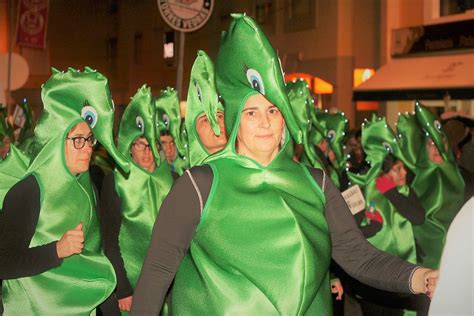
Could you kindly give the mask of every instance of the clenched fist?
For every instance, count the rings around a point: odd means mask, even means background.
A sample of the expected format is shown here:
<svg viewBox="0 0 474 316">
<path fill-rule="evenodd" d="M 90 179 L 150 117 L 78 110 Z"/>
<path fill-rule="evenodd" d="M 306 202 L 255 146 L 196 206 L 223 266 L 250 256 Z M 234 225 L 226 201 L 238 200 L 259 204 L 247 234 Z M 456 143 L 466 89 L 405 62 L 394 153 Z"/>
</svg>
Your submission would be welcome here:
<svg viewBox="0 0 474 316">
<path fill-rule="evenodd" d="M 75 228 L 66 232 L 57 243 L 56 246 L 58 258 L 65 258 L 75 254 L 81 253 L 84 246 L 84 234 L 82 230 L 82 223 L 79 223 Z"/>
</svg>

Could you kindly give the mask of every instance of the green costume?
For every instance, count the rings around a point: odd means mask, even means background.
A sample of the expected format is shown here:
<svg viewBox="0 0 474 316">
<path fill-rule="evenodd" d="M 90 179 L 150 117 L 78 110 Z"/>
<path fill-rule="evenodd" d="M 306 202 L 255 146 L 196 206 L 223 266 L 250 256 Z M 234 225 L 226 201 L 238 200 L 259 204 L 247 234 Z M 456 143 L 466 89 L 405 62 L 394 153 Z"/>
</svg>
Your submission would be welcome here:
<svg viewBox="0 0 474 316">
<path fill-rule="evenodd" d="M 155 99 L 156 118 L 157 134 L 159 135 L 164 132 L 166 132 L 171 135 L 176 146 L 177 153 L 172 166 L 173 171 L 180 175 L 187 169 L 189 168 L 189 160 L 187 156 L 187 135 L 183 124 L 181 124 L 180 106 L 176 90 L 169 87 L 164 90 L 162 90 L 159 97 Z"/>
<path fill-rule="evenodd" d="M 120 198 L 122 205 L 121 213 L 122 219 L 119 236 L 119 242 L 120 250 L 130 284 L 135 288 L 150 241 L 152 228 L 162 202 L 170 190 L 172 183 L 171 173 L 165 157 L 161 157 L 156 145 L 158 141 L 156 132 L 155 109 L 150 89 L 143 85 L 138 91 L 124 111 L 119 130 L 118 141 L 119 150 L 130 160 L 130 174 L 125 174 L 117 168 L 114 172 L 116 190 Z M 132 158 L 130 152 L 133 142 L 140 137 L 145 137 L 149 144 L 155 160 L 156 168 L 153 172 L 149 172 L 138 165 Z"/>
<path fill-rule="evenodd" d="M 204 113 L 209 121 L 215 135 L 220 136 L 220 128 L 217 119 L 217 111 L 224 112 L 224 108 L 219 99 L 215 84 L 214 66 L 208 55 L 203 51 L 199 50 L 191 71 L 191 77 L 188 92 L 185 120 L 185 124 L 187 132 L 188 155 L 191 167 L 199 165 L 210 155 L 201 142 L 196 130 L 196 123 L 199 116 Z"/>
<path fill-rule="evenodd" d="M 3 281 L 3 293 L 5 314 L 24 315 L 88 315 L 94 312 L 95 308 L 109 296 L 115 287 L 116 278 L 111 264 L 103 254 L 99 226 L 96 211 L 96 198 L 88 172 L 74 176 L 66 165 L 65 156 L 65 141 L 67 134 L 72 127 L 85 120 L 91 128 L 95 136 L 111 154 L 119 165 L 128 171 L 128 163 L 114 146 L 112 131 L 114 110 L 106 78 L 96 71 L 86 68 L 84 73 L 71 69 L 63 73 L 53 69 L 53 74 L 43 86 L 42 95 L 44 111 L 35 129 L 35 141 L 32 153 L 32 160 L 25 172 L 25 176 L 33 175 L 39 185 L 41 194 L 40 211 L 36 229 L 31 241 L 30 248 L 59 240 L 65 232 L 82 223 L 85 241 L 82 252 L 63 259 L 62 264 L 58 267 L 34 276 Z"/>
<path fill-rule="evenodd" d="M 417 241 L 424 251 L 426 256 L 420 263 L 427 267 L 434 268 L 438 268 L 447 231 L 451 222 L 463 204 L 464 198 L 464 181 L 455 162 L 454 157 L 450 148 L 445 134 L 440 123 L 428 109 L 424 107 L 418 102 L 415 103 L 415 117 L 419 127 L 425 132 L 425 138 L 418 142 L 422 144 L 418 151 L 419 153 L 416 165 L 416 175 L 412 185 L 421 201 L 426 211 L 426 219 L 424 224 L 419 226 L 415 227 L 415 236 Z M 436 146 L 444 161 L 440 164 L 435 164 L 429 160 L 425 144 L 428 137 L 432 139 Z"/>
<path fill-rule="evenodd" d="M 383 225 L 380 231 L 376 234 L 367 240 L 378 248 L 412 263 L 416 263 L 416 248 L 413 227 L 410 221 L 399 213 L 393 205 L 376 187 L 376 181 L 382 170 L 382 165 L 386 156 L 390 153 L 398 159 L 405 163 L 405 158 L 400 149 L 399 143 L 395 134 L 387 124 L 385 118 L 377 118 L 374 114 L 371 120 L 364 123 L 362 127 L 362 145 L 366 155 L 366 160 L 370 163 L 371 167 L 367 173 L 363 175 L 357 175 L 349 172 L 349 177 L 353 184 L 357 184 L 363 188 L 367 209 L 371 206 L 380 213 L 383 219 Z M 407 196 L 410 189 L 407 185 L 396 188 L 400 193 Z"/>
<path fill-rule="evenodd" d="M 310 136 L 315 135 L 320 136 L 320 141 L 325 135 L 325 129 L 320 125 L 315 116 L 314 103 L 306 81 L 302 79 L 301 79 L 286 83 L 286 92 L 292 108 L 293 113 L 297 121 L 299 127 L 302 132 L 304 155 L 302 155 L 302 161 L 313 167 L 323 168 L 323 164 L 317 155 L 314 148 L 314 143 L 310 142 Z"/>
<path fill-rule="evenodd" d="M 293 135 L 298 142 L 302 142 L 302 133 L 299 129 L 290 107 L 278 58 L 266 37 L 253 20 L 247 16 L 234 14 L 228 32 L 223 34 L 216 64 L 217 87 L 223 97 L 226 112 L 225 117 L 229 141 L 223 151 L 210 157 L 208 163 L 213 170 L 214 178 L 210 194 L 204 207 L 203 214 L 188 253 L 178 269 L 173 290 L 173 312 L 179 315 L 208 315 L 225 314 L 254 315 L 331 315 L 331 307 L 328 269 L 331 254 L 330 237 L 324 213 L 325 196 L 304 165 L 292 161 L 289 135 Z M 243 106 L 249 97 L 258 93 L 262 94 L 283 112 L 288 130 L 280 152 L 266 168 L 250 158 L 237 154 L 235 144 Z"/>
<path fill-rule="evenodd" d="M 34 129 L 33 112 L 26 99 L 21 105 L 25 118 L 25 123 L 21 129 L 17 143 L 20 150 L 22 150 L 27 156 L 30 152 L 34 141 Z"/>
</svg>

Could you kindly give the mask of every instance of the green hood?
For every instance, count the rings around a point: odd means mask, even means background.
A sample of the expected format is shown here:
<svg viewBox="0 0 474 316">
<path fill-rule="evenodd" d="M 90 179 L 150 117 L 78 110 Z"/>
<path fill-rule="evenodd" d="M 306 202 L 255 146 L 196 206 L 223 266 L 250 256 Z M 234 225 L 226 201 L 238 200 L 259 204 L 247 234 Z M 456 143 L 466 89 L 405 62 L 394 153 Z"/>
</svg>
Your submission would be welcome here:
<svg viewBox="0 0 474 316">
<path fill-rule="evenodd" d="M 344 152 L 344 139 L 348 131 L 349 123 L 348 125 L 348 120 L 343 112 L 331 113 L 317 109 L 316 112 L 316 118 L 319 123 L 326 131 L 326 138 L 330 147 L 334 152 L 336 159 L 335 168 L 340 172 L 346 169 L 347 160 L 347 156 Z"/>
<path fill-rule="evenodd" d="M 209 154 L 201 143 L 196 130 L 196 122 L 198 117 L 204 112 L 207 117 L 215 135 L 220 136 L 220 128 L 217 119 L 217 111 L 224 112 L 224 108 L 219 99 L 215 83 L 214 66 L 208 55 L 203 51 L 199 50 L 191 71 L 191 75 L 188 93 L 185 120 L 185 124 L 187 132 L 187 140 L 189 147 L 190 166 L 200 165 Z"/>
<path fill-rule="evenodd" d="M 130 149 L 134 141 L 139 137 L 145 137 L 150 145 L 157 167 L 161 164 L 160 154 L 156 145 L 158 141 L 156 131 L 156 124 L 155 105 L 153 101 L 150 88 L 143 85 L 132 98 L 125 110 L 122 117 L 119 129 L 118 140 L 118 147 L 121 153 L 131 161 L 133 161 L 130 155 Z"/>
<path fill-rule="evenodd" d="M 166 89 L 162 90 L 159 97 L 155 99 L 156 119 L 157 129 L 157 134 L 159 135 L 166 130 L 173 138 L 178 152 L 181 156 L 185 156 L 187 151 L 186 147 L 188 146 L 182 136 L 181 123 L 180 106 L 176 90 L 168 86 Z"/>
<path fill-rule="evenodd" d="M 307 83 L 304 79 L 300 79 L 287 83 L 286 88 L 287 95 L 291 105 L 294 116 L 299 127 L 302 132 L 303 147 L 310 164 L 314 167 L 317 155 L 314 148 L 313 143 L 310 142 L 310 136 L 314 129 L 318 130 L 318 133 L 324 134 L 324 130 L 320 125 L 315 116 L 314 101 L 309 90 Z"/>
<path fill-rule="evenodd" d="M 83 72 L 70 68 L 65 73 L 52 68 L 52 75 L 42 87 L 42 97 L 44 110 L 35 129 L 35 142 L 32 149 L 32 160 L 36 160 L 36 163 L 44 163 L 48 161 L 47 156 L 52 154 L 52 148 L 64 143 L 67 132 L 76 124 L 84 120 L 88 123 L 96 139 L 103 145 L 120 168 L 128 173 L 129 167 L 127 159 L 118 151 L 114 144 L 113 135 L 114 105 L 110 95 L 107 78 L 98 72 L 87 67 Z M 36 168 L 34 161 L 32 165 L 29 170 Z M 40 155 L 44 159 L 37 159 Z"/>
<path fill-rule="evenodd" d="M 416 164 L 421 150 L 424 150 L 424 136 L 421 130 L 416 121 L 415 116 L 407 112 L 405 113 L 399 113 L 398 119 L 396 124 L 397 130 L 397 134 L 399 141 L 400 147 L 406 159 L 406 163 L 408 168 L 415 171 Z"/>
<path fill-rule="evenodd" d="M 447 143 L 448 149 L 445 145 L 445 141 L 447 141 L 447 137 L 445 133 L 439 120 L 437 120 L 433 113 L 419 102 L 420 101 L 415 101 L 415 117 L 421 129 L 425 132 L 426 136 L 431 138 L 435 144 L 440 154 L 445 162 L 454 160 L 454 158 L 451 150 L 450 150 L 448 142 Z"/>
<path fill-rule="evenodd" d="M 218 90 L 225 102 L 225 122 L 230 145 L 234 146 L 241 112 L 246 101 L 250 96 L 260 93 L 266 97 L 268 101 L 277 106 L 284 116 L 288 130 L 297 143 L 303 143 L 303 136 L 294 116 L 285 89 L 282 69 L 278 56 L 265 35 L 253 19 L 243 14 L 232 14 L 232 20 L 228 30 L 222 33 L 220 46 L 216 62 L 216 81 Z"/>
<path fill-rule="evenodd" d="M 363 149 L 366 154 L 366 161 L 370 163 L 371 167 L 368 173 L 362 175 L 350 173 L 349 174 L 350 181 L 356 184 L 364 185 L 376 178 L 379 174 L 384 160 L 389 153 L 393 155 L 404 162 L 406 161 L 400 149 L 400 145 L 396 136 L 392 129 L 387 125 L 385 117 L 379 118 L 374 113 L 370 121 L 365 121 L 362 125 L 362 137 L 361 141 Z"/>
</svg>

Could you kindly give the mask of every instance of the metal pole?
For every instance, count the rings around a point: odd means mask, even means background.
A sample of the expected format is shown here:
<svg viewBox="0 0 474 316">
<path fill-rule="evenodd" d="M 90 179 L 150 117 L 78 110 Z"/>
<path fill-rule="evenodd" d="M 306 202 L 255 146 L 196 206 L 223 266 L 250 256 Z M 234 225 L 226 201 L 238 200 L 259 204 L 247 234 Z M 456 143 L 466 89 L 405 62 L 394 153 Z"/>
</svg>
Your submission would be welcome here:
<svg viewBox="0 0 474 316">
<path fill-rule="evenodd" d="M 178 96 L 178 98 L 181 102 L 182 91 L 183 71 L 184 65 L 183 67 L 184 61 L 184 57 L 185 37 L 185 32 L 179 32 L 179 47 L 178 60 L 177 75 L 176 88 Z"/>
<path fill-rule="evenodd" d="M 7 73 L 7 86 L 6 97 L 7 115 L 10 114 L 11 110 L 10 100 L 11 100 L 11 61 L 12 56 L 13 36 L 13 16 L 14 12 L 13 5 L 14 0 L 10 0 L 8 4 L 9 4 L 8 24 L 9 36 L 8 52 Z"/>
</svg>

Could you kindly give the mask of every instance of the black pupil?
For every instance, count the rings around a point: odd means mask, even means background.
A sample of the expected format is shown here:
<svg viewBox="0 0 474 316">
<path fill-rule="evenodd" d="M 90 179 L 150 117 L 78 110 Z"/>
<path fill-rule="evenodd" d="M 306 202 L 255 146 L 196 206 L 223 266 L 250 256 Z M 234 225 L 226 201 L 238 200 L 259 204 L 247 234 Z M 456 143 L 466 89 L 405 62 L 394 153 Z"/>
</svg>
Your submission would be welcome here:
<svg viewBox="0 0 474 316">
<path fill-rule="evenodd" d="M 85 120 L 90 126 L 92 124 L 94 119 L 93 119 L 92 115 L 86 115 Z"/>
<path fill-rule="evenodd" d="M 259 80 L 254 79 L 253 81 L 252 79 L 252 84 L 253 88 L 260 92 L 261 91 L 260 84 L 258 81 Z"/>
</svg>

